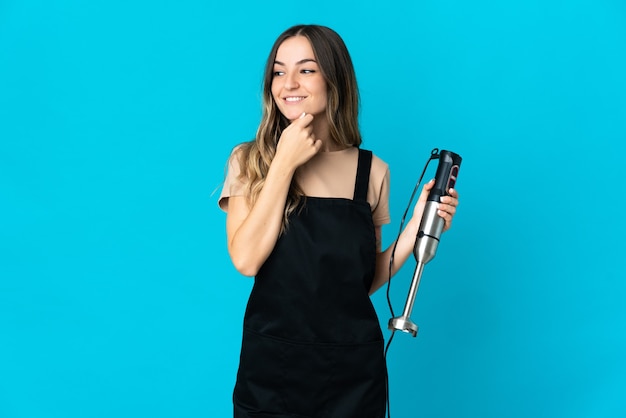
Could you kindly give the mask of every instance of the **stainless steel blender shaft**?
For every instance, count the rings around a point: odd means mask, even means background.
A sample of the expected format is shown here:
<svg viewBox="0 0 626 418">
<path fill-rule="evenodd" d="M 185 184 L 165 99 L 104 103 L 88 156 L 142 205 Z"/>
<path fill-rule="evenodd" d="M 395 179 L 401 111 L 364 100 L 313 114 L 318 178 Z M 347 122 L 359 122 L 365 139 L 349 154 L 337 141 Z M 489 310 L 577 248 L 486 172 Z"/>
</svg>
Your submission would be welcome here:
<svg viewBox="0 0 626 418">
<path fill-rule="evenodd" d="M 423 271 L 425 265 L 434 258 L 436 253 L 440 235 L 443 230 L 445 220 L 437 215 L 438 203 L 430 200 L 426 205 L 413 251 L 417 263 L 403 312 L 401 316 L 390 319 L 388 326 L 389 330 L 398 330 L 409 333 L 416 337 L 418 331 L 418 327 L 410 318 Z"/>
</svg>

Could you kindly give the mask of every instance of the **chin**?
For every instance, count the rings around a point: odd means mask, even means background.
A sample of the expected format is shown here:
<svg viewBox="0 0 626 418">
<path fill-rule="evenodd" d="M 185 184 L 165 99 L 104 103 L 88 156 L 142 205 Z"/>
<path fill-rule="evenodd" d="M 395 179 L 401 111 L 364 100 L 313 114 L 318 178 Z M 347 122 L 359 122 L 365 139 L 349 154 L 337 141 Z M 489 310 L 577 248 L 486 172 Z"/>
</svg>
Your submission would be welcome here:
<svg viewBox="0 0 626 418">
<path fill-rule="evenodd" d="M 281 112 L 283 116 L 292 122 L 297 119 L 302 115 L 303 111 L 296 112 L 292 111 L 288 112 Z"/>
</svg>

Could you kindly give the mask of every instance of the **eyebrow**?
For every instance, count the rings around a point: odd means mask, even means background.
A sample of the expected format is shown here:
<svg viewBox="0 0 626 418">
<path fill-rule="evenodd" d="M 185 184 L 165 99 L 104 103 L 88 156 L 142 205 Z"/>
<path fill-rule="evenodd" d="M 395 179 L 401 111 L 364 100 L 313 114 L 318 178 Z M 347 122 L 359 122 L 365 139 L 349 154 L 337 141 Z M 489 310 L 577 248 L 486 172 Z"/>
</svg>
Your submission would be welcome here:
<svg viewBox="0 0 626 418">
<path fill-rule="evenodd" d="M 306 58 L 296 62 L 296 65 L 300 65 L 308 62 L 312 62 L 317 63 L 316 59 Z M 286 65 L 282 62 L 276 60 L 274 63 L 276 65 L 280 65 L 284 66 Z"/>
</svg>

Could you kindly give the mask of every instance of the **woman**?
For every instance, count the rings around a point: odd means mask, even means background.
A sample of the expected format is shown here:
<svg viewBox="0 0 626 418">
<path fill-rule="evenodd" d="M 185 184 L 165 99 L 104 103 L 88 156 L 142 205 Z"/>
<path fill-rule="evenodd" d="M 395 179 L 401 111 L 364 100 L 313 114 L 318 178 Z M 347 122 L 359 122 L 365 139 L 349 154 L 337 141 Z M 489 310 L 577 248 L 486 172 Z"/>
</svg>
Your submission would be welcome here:
<svg viewBox="0 0 626 418">
<path fill-rule="evenodd" d="M 389 280 L 389 264 L 393 245 L 383 252 L 381 248 L 381 226 L 389 221 L 388 201 L 389 175 L 387 165 L 369 151 L 360 149 L 361 139 L 358 127 L 358 90 L 351 58 L 343 41 L 337 33 L 325 26 L 301 25 L 287 29 L 274 43 L 265 68 L 263 99 L 263 116 L 255 140 L 236 147 L 229 161 L 229 169 L 219 203 L 227 215 L 228 250 L 235 267 L 244 275 L 256 277 L 246 310 L 240 363 L 233 397 L 235 417 L 310 417 L 365 418 L 384 417 L 386 368 L 383 353 L 384 340 L 369 295 Z M 424 187 L 411 219 L 398 239 L 391 270 L 392 276 L 411 254 L 428 191 L 433 185 L 432 180 Z M 456 191 L 451 190 L 451 196 L 442 198 L 438 213 L 445 219 L 445 229 L 449 228 L 458 203 Z"/>
</svg>

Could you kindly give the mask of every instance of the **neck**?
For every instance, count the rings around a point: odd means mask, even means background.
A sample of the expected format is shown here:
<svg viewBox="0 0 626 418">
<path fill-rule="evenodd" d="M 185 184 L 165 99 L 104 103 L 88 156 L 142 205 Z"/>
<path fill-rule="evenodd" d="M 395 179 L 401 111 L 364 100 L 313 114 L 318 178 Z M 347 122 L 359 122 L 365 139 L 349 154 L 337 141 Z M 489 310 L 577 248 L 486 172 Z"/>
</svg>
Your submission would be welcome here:
<svg viewBox="0 0 626 418">
<path fill-rule="evenodd" d="M 322 117 L 317 116 L 313 123 L 313 134 L 316 139 L 322 140 L 322 146 L 321 151 L 326 152 L 339 151 L 348 148 L 348 146 L 338 144 L 334 142 L 330 139 L 329 129 L 327 121 Z"/>
<path fill-rule="evenodd" d="M 337 144 L 332 142 L 329 140 L 325 141 L 323 141 L 322 147 L 320 151 L 323 152 L 329 152 L 340 151 L 349 148 L 349 146 Z"/>
</svg>

